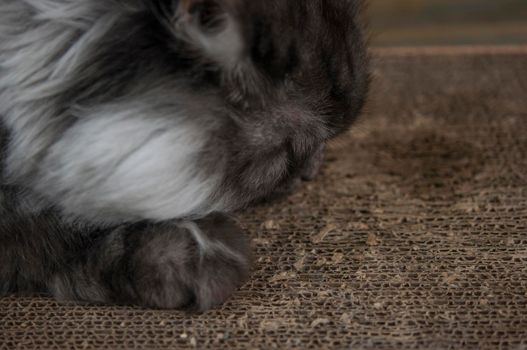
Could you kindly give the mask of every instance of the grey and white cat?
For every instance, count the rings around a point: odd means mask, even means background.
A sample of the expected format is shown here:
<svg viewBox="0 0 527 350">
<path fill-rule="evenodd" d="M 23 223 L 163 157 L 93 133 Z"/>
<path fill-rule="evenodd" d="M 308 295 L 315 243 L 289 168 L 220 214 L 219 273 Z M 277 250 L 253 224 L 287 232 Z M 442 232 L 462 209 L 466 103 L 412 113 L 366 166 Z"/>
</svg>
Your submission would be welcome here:
<svg viewBox="0 0 527 350">
<path fill-rule="evenodd" d="M 250 271 L 250 250 L 242 232 L 227 214 L 279 193 L 286 193 L 297 182 L 315 175 L 326 142 L 348 129 L 363 107 L 369 84 L 368 60 L 361 27 L 358 23 L 359 1 L 349 0 L 2 0 L 0 7 L 0 172 L 0 293 L 47 292 L 60 299 L 107 303 L 137 304 L 150 307 L 177 308 L 191 305 L 202 311 L 222 303 L 240 284 Z"/>
</svg>

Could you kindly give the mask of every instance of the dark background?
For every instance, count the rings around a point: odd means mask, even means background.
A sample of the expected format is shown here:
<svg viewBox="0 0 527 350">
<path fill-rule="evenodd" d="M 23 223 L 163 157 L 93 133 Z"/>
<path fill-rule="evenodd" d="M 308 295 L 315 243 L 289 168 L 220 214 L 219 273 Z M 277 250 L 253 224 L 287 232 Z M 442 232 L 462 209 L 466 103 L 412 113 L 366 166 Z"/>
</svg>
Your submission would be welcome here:
<svg viewBox="0 0 527 350">
<path fill-rule="evenodd" d="M 379 46 L 418 45 L 449 45 L 472 44 L 527 44 L 527 0 L 367 0 L 369 17 L 373 43 Z"/>
</svg>

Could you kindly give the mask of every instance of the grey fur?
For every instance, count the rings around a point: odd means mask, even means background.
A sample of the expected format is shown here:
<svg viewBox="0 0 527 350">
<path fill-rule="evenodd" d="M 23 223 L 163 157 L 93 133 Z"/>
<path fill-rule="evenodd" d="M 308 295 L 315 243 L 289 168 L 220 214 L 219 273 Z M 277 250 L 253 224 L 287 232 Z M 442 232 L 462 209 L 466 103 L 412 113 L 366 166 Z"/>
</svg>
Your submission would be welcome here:
<svg viewBox="0 0 527 350">
<path fill-rule="evenodd" d="M 321 162 L 324 144 L 349 127 L 364 105 L 369 80 L 368 63 L 362 31 L 357 21 L 361 1 L 347 0 L 280 1 L 223 0 L 4 0 L 0 6 L 0 144 L 2 166 L 0 201 L 0 292 L 47 290 L 57 297 L 98 302 L 136 303 L 157 307 L 180 307 L 193 302 L 200 311 L 221 303 L 246 277 L 250 264 L 248 247 L 236 225 L 225 216 L 213 213 L 237 211 L 257 201 L 287 192 L 299 181 L 313 178 Z"/>
</svg>

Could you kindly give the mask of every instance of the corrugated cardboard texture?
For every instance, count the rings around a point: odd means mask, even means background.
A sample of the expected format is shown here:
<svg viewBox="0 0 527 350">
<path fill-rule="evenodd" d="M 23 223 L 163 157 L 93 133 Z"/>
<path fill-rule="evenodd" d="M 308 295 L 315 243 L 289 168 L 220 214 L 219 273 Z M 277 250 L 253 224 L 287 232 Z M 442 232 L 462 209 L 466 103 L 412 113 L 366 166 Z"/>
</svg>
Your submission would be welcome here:
<svg viewBox="0 0 527 350">
<path fill-rule="evenodd" d="M 171 349 L 197 348 L 268 349 L 272 348 L 397 349 L 527 349 L 527 55 L 518 50 L 434 53 L 409 50 L 376 55 L 372 100 L 364 117 L 350 133 L 333 143 L 321 176 L 288 199 L 243 213 L 241 220 L 253 239 L 257 263 L 251 280 L 220 309 L 201 315 L 123 307 L 62 305 L 48 299 L 11 297 L 0 299 L 0 349 L 103 349 L 132 348 Z"/>
</svg>

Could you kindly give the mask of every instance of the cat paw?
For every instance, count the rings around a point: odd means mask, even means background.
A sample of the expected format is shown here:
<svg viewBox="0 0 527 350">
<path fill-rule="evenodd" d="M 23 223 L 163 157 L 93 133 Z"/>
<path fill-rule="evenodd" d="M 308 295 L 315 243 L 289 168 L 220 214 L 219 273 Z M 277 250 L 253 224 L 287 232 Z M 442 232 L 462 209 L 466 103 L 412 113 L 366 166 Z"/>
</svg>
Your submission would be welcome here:
<svg viewBox="0 0 527 350">
<path fill-rule="evenodd" d="M 248 276 L 250 268 L 250 250 L 248 241 L 235 223 L 223 215 L 212 215 L 205 219 L 193 222 L 186 222 L 173 225 L 152 226 L 153 232 L 143 232 L 141 245 L 135 252 L 131 260 L 132 284 L 138 299 L 137 303 L 147 307 L 166 309 L 189 308 L 198 311 L 205 311 L 222 304 L 234 293 Z"/>
</svg>

